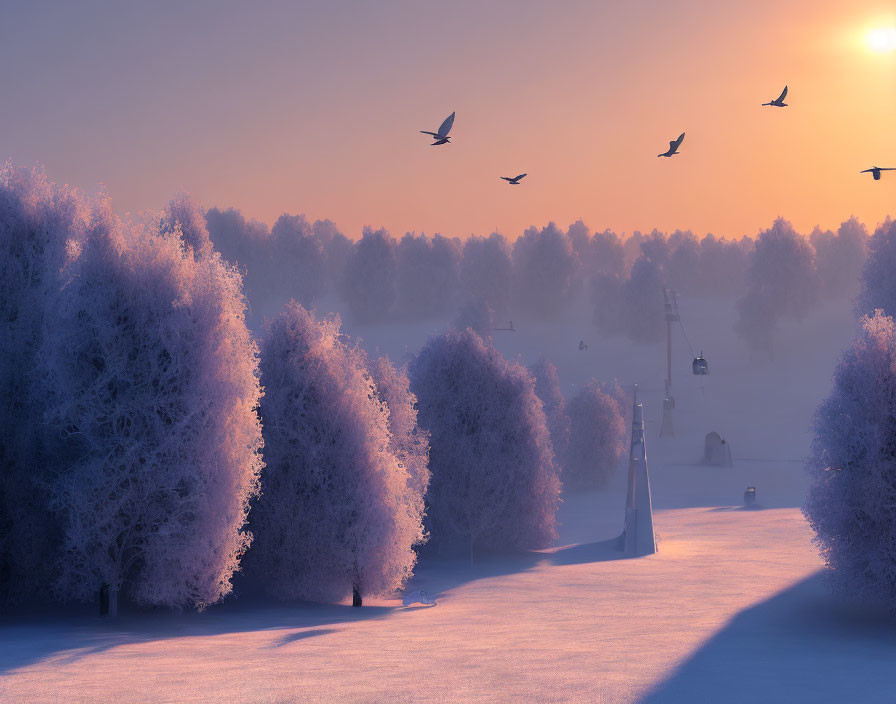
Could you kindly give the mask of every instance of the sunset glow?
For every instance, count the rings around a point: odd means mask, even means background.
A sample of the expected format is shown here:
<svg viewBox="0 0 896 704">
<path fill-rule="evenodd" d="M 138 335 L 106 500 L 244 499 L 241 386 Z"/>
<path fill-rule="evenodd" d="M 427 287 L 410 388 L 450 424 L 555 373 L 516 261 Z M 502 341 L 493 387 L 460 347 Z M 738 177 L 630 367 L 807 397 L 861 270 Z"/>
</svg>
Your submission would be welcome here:
<svg viewBox="0 0 896 704">
<path fill-rule="evenodd" d="M 88 12 L 65 3 L 48 13 L 28 3 L 0 10 L 0 84 L 8 109 L 0 139 L 0 154 L 21 164 L 42 163 L 61 180 L 92 191 L 102 182 L 123 211 L 163 207 L 174 188 L 183 188 L 206 206 L 232 207 L 270 224 L 284 212 L 331 219 L 353 239 L 364 226 L 464 237 L 498 230 L 513 240 L 527 227 L 554 221 L 565 226 L 581 217 L 592 229 L 622 232 L 685 229 L 729 237 L 752 236 L 782 215 L 803 232 L 835 226 L 852 215 L 873 226 L 895 211 L 893 187 L 856 177 L 862 167 L 896 158 L 891 116 L 896 113 L 896 76 L 881 54 L 896 48 L 896 29 L 871 0 L 726 3 L 683 2 L 642 9 L 635 4 L 570 1 L 562 5 L 502 0 L 487 4 L 458 0 L 448 15 L 435 4 L 409 10 L 406 2 L 392 0 L 346 8 L 344 3 L 271 3 L 263 13 L 243 2 L 201 3 L 189 10 L 105 3 L 100 23 L 87 20 Z M 456 110 L 451 143 L 432 149 L 418 130 L 431 130 Z M 674 159 L 655 158 L 682 131 L 688 138 Z M 760 107 L 790 86 L 786 110 Z M 31 37 L 61 36 L 51 50 L 35 50 Z M 509 188 L 498 177 L 529 174 L 520 188 Z"/>
<path fill-rule="evenodd" d="M 896 48 L 896 27 L 886 27 L 872 30 L 868 35 L 868 45 L 874 51 L 882 53 L 893 52 Z"/>
</svg>

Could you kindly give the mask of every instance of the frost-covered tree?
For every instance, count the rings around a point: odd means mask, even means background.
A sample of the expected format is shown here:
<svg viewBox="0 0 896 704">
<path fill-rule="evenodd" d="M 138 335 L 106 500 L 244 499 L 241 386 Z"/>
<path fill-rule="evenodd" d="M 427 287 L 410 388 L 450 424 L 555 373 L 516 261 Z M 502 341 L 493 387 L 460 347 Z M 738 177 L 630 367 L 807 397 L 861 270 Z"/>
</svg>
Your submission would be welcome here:
<svg viewBox="0 0 896 704">
<path fill-rule="evenodd" d="M 436 235 L 432 238 L 407 233 L 400 241 L 397 248 L 396 314 L 404 320 L 415 321 L 445 317 L 452 311 L 458 291 L 459 273 L 462 251 L 459 241 Z"/>
<path fill-rule="evenodd" d="M 390 318 L 396 298 L 397 251 L 395 243 L 384 230 L 375 230 L 365 227 L 361 240 L 355 244 L 346 265 L 341 284 L 341 296 L 348 304 L 356 321 L 363 323 L 371 323 L 384 322 Z"/>
<path fill-rule="evenodd" d="M 737 302 L 738 318 L 735 324 L 735 331 L 744 338 L 752 353 L 764 352 L 772 358 L 774 333 L 780 319 L 802 320 L 818 303 L 818 289 L 813 250 L 807 240 L 796 233 L 790 224 L 779 217 L 770 229 L 761 232 L 751 254 L 746 279 L 746 292 Z"/>
<path fill-rule="evenodd" d="M 546 318 L 559 313 L 570 298 L 577 265 L 575 254 L 568 238 L 553 222 L 541 230 L 530 228 L 513 244 L 514 299 L 522 311 L 540 318 Z"/>
<path fill-rule="evenodd" d="M 39 356 L 41 391 L 46 398 L 45 419 L 54 441 L 51 450 L 61 466 L 51 485 L 52 506 L 63 526 L 63 548 L 57 592 L 64 599 L 93 600 L 103 584 L 109 588 L 111 612 L 122 588 L 139 603 L 202 608 L 221 599 L 231 590 L 231 579 L 252 536 L 244 531 L 249 501 L 256 492 L 260 468 L 261 431 L 256 409 L 261 392 L 257 376 L 257 349 L 245 325 L 240 275 L 217 255 L 195 259 L 178 236 L 129 229 L 114 216 L 107 201 L 94 207 L 88 236 L 79 257 L 67 267 L 65 283 L 48 302 L 51 315 Z"/>
<path fill-rule="evenodd" d="M 46 485 L 56 469 L 52 458 L 44 450 L 42 439 L 42 415 L 47 399 L 35 389 L 37 356 L 48 326 L 46 322 L 48 299 L 61 282 L 59 272 L 68 259 L 76 258 L 85 239 L 89 224 L 89 208 L 86 200 L 74 190 L 53 185 L 42 171 L 19 169 L 8 163 L 0 167 L 0 607 L 23 598 L 47 596 L 58 549 L 58 524 L 49 509 Z"/>
<path fill-rule="evenodd" d="M 880 308 L 889 316 L 896 315 L 896 278 L 894 274 L 896 262 L 896 221 L 888 219 L 880 225 L 868 242 L 868 251 L 861 277 L 861 288 L 857 302 L 858 313 L 869 314 Z"/>
<path fill-rule="evenodd" d="M 411 510 L 418 510 L 417 502 L 425 494 L 429 484 L 430 474 L 428 466 L 429 456 L 429 433 L 418 426 L 417 419 L 417 399 L 410 389 L 410 383 L 406 369 L 395 367 L 387 357 L 380 357 L 370 364 L 370 370 L 376 386 L 378 398 L 386 404 L 389 420 L 388 425 L 391 436 L 390 449 L 398 459 L 402 467 L 407 470 L 412 491 L 409 495 L 414 503 Z"/>
<path fill-rule="evenodd" d="M 454 327 L 461 330 L 469 328 L 487 340 L 492 340 L 496 323 L 495 311 L 482 299 L 475 299 L 468 302 L 461 307 L 454 321 Z"/>
<path fill-rule="evenodd" d="M 643 256 L 634 262 L 628 281 L 623 288 L 622 298 L 629 337 L 636 342 L 645 343 L 654 342 L 662 338 L 664 317 L 663 296 L 663 277 L 659 266 L 653 259 Z"/>
<path fill-rule="evenodd" d="M 867 230 L 857 218 L 853 217 L 840 224 L 837 233 L 817 229 L 811 234 L 810 241 L 815 251 L 815 258 L 821 296 L 828 298 L 852 298 L 856 296 L 860 283 L 862 268 L 865 262 L 868 240 Z"/>
<path fill-rule="evenodd" d="M 817 409 L 814 427 L 815 434 L 807 467 L 810 478 L 810 488 L 804 512 L 816 535 L 834 590 L 844 598 L 861 603 L 880 604 L 896 612 L 896 423 L 896 332 L 892 318 L 877 310 L 872 317 L 863 317 L 859 336 L 842 358 L 836 370 L 831 394 Z"/>
<path fill-rule="evenodd" d="M 272 248 L 267 275 L 272 294 L 276 297 L 278 304 L 293 298 L 305 306 L 309 306 L 326 292 L 326 257 L 322 240 L 315 235 L 312 227 L 303 215 L 282 214 L 271 229 L 271 240 Z"/>
<path fill-rule="evenodd" d="M 315 237 L 321 242 L 326 262 L 326 277 L 330 286 L 335 287 L 342 279 L 347 262 L 351 254 L 353 244 L 345 235 L 341 233 L 333 222 L 329 220 L 316 220 L 312 226 Z"/>
<path fill-rule="evenodd" d="M 608 229 L 602 232 L 597 232 L 592 236 L 588 250 L 590 255 L 585 264 L 586 274 L 588 278 L 599 275 L 622 276 L 625 271 L 625 262 L 623 246 L 618 236 Z"/>
<path fill-rule="evenodd" d="M 542 402 L 547 420 L 556 461 L 561 467 L 565 462 L 570 436 L 570 419 L 567 412 L 566 402 L 560 387 L 559 377 L 555 366 L 546 356 L 541 356 L 531 370 L 535 380 L 535 393 Z"/>
<path fill-rule="evenodd" d="M 426 474 L 420 458 L 421 447 L 408 442 L 413 416 L 403 404 L 411 400 L 398 389 L 390 387 L 387 375 L 382 399 L 361 350 L 349 346 L 341 337 L 339 317 L 319 321 L 296 302 L 290 302 L 278 316 L 270 321 L 262 347 L 261 378 L 266 391 L 260 407 L 264 430 L 266 468 L 262 478 L 262 493 L 252 511 L 251 526 L 256 540 L 247 558 L 247 572 L 277 598 L 333 602 L 353 595 L 357 606 L 363 596 L 385 594 L 401 587 L 411 574 L 416 558 L 413 546 L 423 541 L 422 514 Z M 396 436 L 390 433 L 388 397 L 394 396 Z"/>
<path fill-rule="evenodd" d="M 163 233 L 172 233 L 179 230 L 184 243 L 191 248 L 194 256 L 201 257 L 208 256 L 214 249 L 207 227 L 206 216 L 201 207 L 187 194 L 181 192 L 175 195 L 162 215 L 159 229 Z"/>
<path fill-rule="evenodd" d="M 470 329 L 432 337 L 410 366 L 411 388 L 418 398 L 420 425 L 431 433 L 430 448 L 431 484 L 427 495 L 429 532 L 433 543 L 442 547 L 466 547 L 472 559 L 474 548 L 517 549 L 544 547 L 554 539 L 560 484 L 543 407 L 535 393 L 533 377 L 521 365 L 508 363 L 495 348 L 487 344 Z"/>
<path fill-rule="evenodd" d="M 568 402 L 567 409 L 570 425 L 570 435 L 563 476 L 564 483 L 568 488 L 589 489 L 604 487 L 617 468 L 624 453 L 627 433 L 625 416 L 617 388 L 603 386 L 593 378 Z"/>
<path fill-rule="evenodd" d="M 738 241 L 719 239 L 708 233 L 700 242 L 699 262 L 701 286 L 700 290 L 702 294 L 715 297 L 732 297 L 742 293 L 750 255 L 753 247 L 753 241 L 746 237 Z"/>
<path fill-rule="evenodd" d="M 220 252 L 225 259 L 238 267 L 243 274 L 243 289 L 247 298 L 250 317 L 257 320 L 261 317 L 265 302 L 269 295 L 269 277 L 271 242 L 271 231 L 265 224 L 253 220 L 247 221 L 237 209 L 222 210 L 213 208 L 206 213 L 206 221 L 209 234 L 215 249 Z"/>
<path fill-rule="evenodd" d="M 696 237 L 689 231 L 683 231 L 677 230 L 668 239 L 669 254 L 665 267 L 665 278 L 669 286 L 684 295 L 693 295 L 699 292 L 702 286 L 702 273 L 700 267 L 700 248 Z"/>
<path fill-rule="evenodd" d="M 482 301 L 494 311 L 495 315 L 503 317 L 509 313 L 512 279 L 512 261 L 510 248 L 504 237 L 496 232 L 487 238 L 472 236 L 464 243 L 460 277 L 461 281 L 461 297 L 467 301 Z"/>
</svg>

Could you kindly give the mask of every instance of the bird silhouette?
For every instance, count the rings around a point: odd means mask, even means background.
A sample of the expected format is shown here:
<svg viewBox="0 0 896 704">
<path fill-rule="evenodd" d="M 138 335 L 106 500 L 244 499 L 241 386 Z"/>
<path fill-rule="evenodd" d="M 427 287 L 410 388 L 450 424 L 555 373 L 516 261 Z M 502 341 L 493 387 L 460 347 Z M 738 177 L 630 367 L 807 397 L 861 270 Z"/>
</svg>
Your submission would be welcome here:
<svg viewBox="0 0 896 704">
<path fill-rule="evenodd" d="M 448 135 L 453 125 L 455 117 L 455 112 L 452 112 L 441 124 L 437 132 L 425 131 L 419 131 L 424 134 L 431 135 L 435 140 L 431 146 L 441 145 L 450 142 Z"/>
<path fill-rule="evenodd" d="M 678 153 L 678 149 L 683 141 L 686 133 L 682 133 L 676 140 L 670 141 L 670 145 L 669 149 L 665 152 L 657 155 L 659 157 L 670 157 Z"/>
<path fill-rule="evenodd" d="M 764 106 L 785 107 L 789 105 L 783 102 L 786 96 L 789 88 L 785 85 L 784 89 L 778 98 L 769 102 L 761 104 Z"/>
<path fill-rule="evenodd" d="M 896 170 L 896 168 L 880 167 L 874 167 L 862 171 L 859 173 L 872 173 L 873 179 L 876 180 L 880 180 L 882 171 Z"/>
<path fill-rule="evenodd" d="M 506 181 L 511 185 L 519 185 L 520 180 L 528 174 L 524 173 L 511 178 L 509 177 L 499 177 Z"/>
</svg>

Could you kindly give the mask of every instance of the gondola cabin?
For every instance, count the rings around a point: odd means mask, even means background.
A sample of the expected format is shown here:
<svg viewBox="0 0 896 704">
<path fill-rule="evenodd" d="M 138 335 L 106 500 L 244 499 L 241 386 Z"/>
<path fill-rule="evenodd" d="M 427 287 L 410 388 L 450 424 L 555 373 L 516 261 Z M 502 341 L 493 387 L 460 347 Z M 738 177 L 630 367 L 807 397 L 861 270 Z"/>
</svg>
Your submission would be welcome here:
<svg viewBox="0 0 896 704">
<path fill-rule="evenodd" d="M 708 375 L 708 364 L 705 358 L 703 357 L 701 351 L 701 354 L 693 360 L 692 367 L 694 375 Z"/>
</svg>

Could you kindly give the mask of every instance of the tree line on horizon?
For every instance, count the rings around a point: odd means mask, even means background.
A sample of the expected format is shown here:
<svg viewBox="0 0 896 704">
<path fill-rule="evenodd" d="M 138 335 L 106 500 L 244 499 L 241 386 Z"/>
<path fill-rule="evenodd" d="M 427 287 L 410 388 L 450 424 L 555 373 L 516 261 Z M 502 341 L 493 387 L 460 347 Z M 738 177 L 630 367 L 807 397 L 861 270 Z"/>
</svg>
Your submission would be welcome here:
<svg viewBox="0 0 896 704">
<path fill-rule="evenodd" d="M 115 608 L 119 594 L 139 605 L 203 609 L 232 593 L 237 573 L 243 587 L 277 598 L 331 602 L 392 593 L 409 580 L 421 550 L 473 556 L 479 551 L 542 548 L 554 541 L 561 488 L 598 487 L 617 469 L 625 445 L 625 401 L 618 387 L 593 381 L 565 406 L 554 367 L 544 359 L 532 370 L 502 357 L 489 340 L 466 326 L 431 338 L 405 368 L 371 356 L 343 332 L 338 316 L 319 318 L 295 299 L 284 304 L 256 340 L 246 325 L 243 272 L 217 252 L 203 211 L 181 194 L 161 213 L 132 222 L 118 217 L 104 195 L 93 199 L 50 182 L 41 171 L 0 168 L 0 487 L 0 611 L 27 600 L 96 601 L 105 590 Z"/>
<path fill-rule="evenodd" d="M 558 319 L 582 299 L 591 303 L 595 328 L 605 335 L 622 336 L 640 344 L 661 341 L 664 329 L 663 288 L 672 288 L 683 296 L 732 300 L 736 310 L 734 329 L 753 355 L 773 357 L 775 331 L 788 320 L 800 320 L 827 301 L 855 298 L 870 238 L 864 225 L 853 216 L 834 231 L 817 228 L 806 238 L 781 217 L 755 238 L 727 240 L 708 234 L 700 238 L 687 231 L 639 233 L 624 238 L 609 230 L 594 233 L 580 220 L 564 230 L 552 222 L 543 228 L 531 227 L 512 243 L 499 233 L 461 239 L 410 233 L 396 239 L 384 230 L 365 228 L 359 240 L 351 241 L 329 220 L 310 222 L 301 215 L 282 215 L 272 227 L 246 219 L 235 209 L 211 209 L 205 214 L 213 246 L 244 271 L 251 318 L 257 327 L 264 311 L 274 310 L 292 297 L 310 309 L 327 296 L 336 296 L 346 304 L 352 323 L 367 325 L 449 319 L 485 334 L 513 319 L 534 322 Z"/>
</svg>

